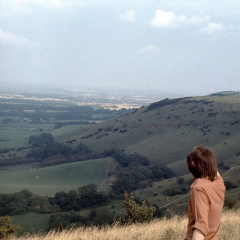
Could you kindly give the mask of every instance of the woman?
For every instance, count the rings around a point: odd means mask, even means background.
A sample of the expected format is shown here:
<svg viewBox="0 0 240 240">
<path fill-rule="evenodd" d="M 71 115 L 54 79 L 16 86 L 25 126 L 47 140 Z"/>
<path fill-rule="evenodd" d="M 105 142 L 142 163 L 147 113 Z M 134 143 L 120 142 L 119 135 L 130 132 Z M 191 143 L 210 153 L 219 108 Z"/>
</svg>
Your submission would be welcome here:
<svg viewBox="0 0 240 240">
<path fill-rule="evenodd" d="M 185 240 L 218 240 L 218 234 L 220 226 L 220 219 L 224 203 L 225 189 L 224 183 L 222 178 L 217 171 L 217 161 L 212 151 L 205 147 L 199 146 L 194 149 L 187 157 L 187 162 L 188 168 L 192 175 L 195 180 L 191 186 L 191 194 L 189 202 L 188 211 L 188 228 Z"/>
</svg>

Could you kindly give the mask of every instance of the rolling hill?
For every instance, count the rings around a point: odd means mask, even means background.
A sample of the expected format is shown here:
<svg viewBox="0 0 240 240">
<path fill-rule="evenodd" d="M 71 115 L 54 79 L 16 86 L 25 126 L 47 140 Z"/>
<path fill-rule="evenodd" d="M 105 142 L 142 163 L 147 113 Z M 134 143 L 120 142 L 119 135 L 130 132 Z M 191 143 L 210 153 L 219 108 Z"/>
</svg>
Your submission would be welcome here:
<svg viewBox="0 0 240 240">
<path fill-rule="evenodd" d="M 185 160 L 188 153 L 197 145 L 209 146 L 216 154 L 219 164 L 219 170 L 224 179 L 232 184 L 225 195 L 228 202 L 235 201 L 234 208 L 239 208 L 240 178 L 239 172 L 240 166 L 240 92 L 222 92 L 213 95 L 172 99 L 165 99 L 140 108 L 123 116 L 93 124 L 79 127 L 69 128 L 69 131 L 56 130 L 50 131 L 56 142 L 63 142 L 72 146 L 82 143 L 95 152 L 100 154 L 105 150 L 117 149 L 127 154 L 137 153 L 148 158 L 153 165 L 157 163 L 165 164 L 176 173 L 175 177 L 149 183 L 143 187 L 137 189 L 132 193 L 139 199 L 146 198 L 149 203 L 159 207 L 160 215 L 162 210 L 169 214 L 185 214 L 187 210 L 189 192 L 179 192 L 175 194 L 169 194 L 169 190 L 176 188 L 188 190 L 192 180 L 187 168 Z M 120 173 L 115 169 L 120 169 L 119 165 L 111 158 L 97 159 L 33 169 L 29 170 L 22 165 L 5 167 L 1 169 L 1 192 L 13 192 L 27 187 L 39 194 L 52 196 L 58 191 L 66 191 L 94 182 L 107 192 L 115 177 L 106 173 Z M 121 200 L 115 200 L 102 208 L 109 211 L 113 214 L 124 214 L 124 208 Z M 18 224 L 22 216 L 17 216 L 14 221 Z M 183 183 L 179 185 L 179 176 L 183 179 Z M 86 208 L 85 215 L 89 214 L 90 210 Z M 27 220 L 32 215 L 25 215 Z M 49 220 L 43 219 L 44 224 Z M 37 217 L 34 212 L 33 218 Z"/>
<path fill-rule="evenodd" d="M 171 99 L 166 99 L 141 108 L 133 112 L 123 116 L 86 127 L 82 127 L 68 134 L 54 136 L 57 141 L 66 141 L 72 139 L 77 139 L 77 142 L 81 142 L 87 145 L 91 149 L 98 152 L 110 149 L 120 149 L 128 154 L 136 152 L 147 157 L 152 163 L 157 162 L 166 164 L 171 168 L 180 176 L 188 172 L 185 163 L 185 158 L 195 145 L 202 145 L 210 147 L 216 154 L 219 162 L 224 162 L 224 166 L 232 167 L 238 164 L 240 152 L 240 92 L 222 92 L 206 96 Z"/>
<path fill-rule="evenodd" d="M 134 194 L 140 198 L 147 198 L 150 203 L 166 207 L 174 212 L 182 213 L 186 212 L 189 194 L 177 195 L 170 198 L 166 198 L 166 190 L 177 186 L 177 178 L 182 175 L 185 180 L 184 185 L 189 188 L 191 182 L 190 175 L 186 166 L 186 155 L 197 145 L 203 145 L 211 148 L 216 155 L 219 165 L 219 170 L 225 181 L 229 181 L 234 184 L 234 188 L 229 188 L 226 194 L 226 199 L 239 202 L 240 184 L 240 177 L 239 173 L 240 163 L 240 92 L 221 92 L 212 95 L 197 97 L 192 97 L 162 100 L 140 108 L 132 113 L 94 125 L 80 128 L 76 131 L 68 134 L 72 138 L 87 145 L 90 149 L 100 152 L 111 149 L 119 149 L 128 154 L 135 153 L 135 152 L 147 157 L 152 164 L 157 163 L 165 164 L 175 172 L 177 177 L 154 183 L 146 188 L 137 190 Z M 57 135 L 54 137 L 60 141 L 70 140 L 63 135 Z M 239 207 L 239 203 L 237 203 L 236 207 Z"/>
</svg>

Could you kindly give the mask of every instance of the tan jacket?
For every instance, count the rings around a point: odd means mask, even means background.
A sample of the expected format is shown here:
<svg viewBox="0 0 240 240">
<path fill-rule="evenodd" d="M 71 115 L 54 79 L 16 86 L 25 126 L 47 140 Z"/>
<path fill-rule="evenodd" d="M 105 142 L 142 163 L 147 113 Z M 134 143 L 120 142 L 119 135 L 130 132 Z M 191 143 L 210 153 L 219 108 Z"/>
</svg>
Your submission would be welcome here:
<svg viewBox="0 0 240 240">
<path fill-rule="evenodd" d="M 185 240 L 192 240 L 193 229 L 197 229 L 205 236 L 203 240 L 218 240 L 218 234 L 220 226 L 220 219 L 223 207 L 225 194 L 225 188 L 223 180 L 221 176 L 217 176 L 215 180 L 212 183 L 210 180 L 203 178 L 199 178 L 195 180 L 191 186 L 191 196 L 189 201 L 188 212 L 188 229 L 187 234 Z"/>
</svg>

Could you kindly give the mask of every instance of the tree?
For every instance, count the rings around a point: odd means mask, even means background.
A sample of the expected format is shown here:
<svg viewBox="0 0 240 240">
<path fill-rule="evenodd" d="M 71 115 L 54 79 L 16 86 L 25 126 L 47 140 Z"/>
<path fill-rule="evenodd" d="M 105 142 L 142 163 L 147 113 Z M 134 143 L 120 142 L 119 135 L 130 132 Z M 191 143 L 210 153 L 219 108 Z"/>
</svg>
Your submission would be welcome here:
<svg viewBox="0 0 240 240">
<path fill-rule="evenodd" d="M 80 196 L 88 196 L 92 197 L 90 196 L 97 194 L 97 186 L 94 184 L 89 184 L 85 186 L 83 186 L 78 188 L 78 192 Z"/>
<path fill-rule="evenodd" d="M 35 136 L 33 135 L 29 137 L 28 144 L 32 145 L 32 147 L 37 147 L 43 145 L 53 144 L 54 143 L 54 139 L 53 136 L 49 133 L 42 133 L 38 136 Z"/>
<path fill-rule="evenodd" d="M 125 198 L 124 203 L 127 213 L 126 217 L 122 219 L 120 218 L 119 224 L 123 224 L 140 223 L 147 222 L 151 221 L 156 210 L 156 208 L 152 206 L 147 206 L 147 204 L 146 200 L 143 200 L 141 205 L 136 203 L 136 202 L 132 193 L 128 196 L 128 194 L 126 193 L 124 194 Z"/>
</svg>

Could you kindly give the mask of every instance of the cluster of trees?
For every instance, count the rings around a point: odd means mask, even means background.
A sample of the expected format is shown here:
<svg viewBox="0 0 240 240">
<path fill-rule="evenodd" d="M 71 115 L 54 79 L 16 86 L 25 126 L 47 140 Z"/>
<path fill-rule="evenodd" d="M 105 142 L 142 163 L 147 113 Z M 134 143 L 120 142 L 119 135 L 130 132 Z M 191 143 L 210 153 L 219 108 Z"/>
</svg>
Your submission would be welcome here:
<svg viewBox="0 0 240 240">
<path fill-rule="evenodd" d="M 62 212 L 51 214 L 48 229 L 48 231 L 53 230 L 60 229 L 58 230 L 67 229 L 71 229 L 80 226 L 89 226 L 89 225 L 93 226 L 98 226 L 104 224 L 111 224 L 113 223 L 116 216 L 113 212 L 107 209 L 93 209 L 89 214 L 88 216 L 82 216 L 78 213 L 73 211 L 69 212 Z"/>
<path fill-rule="evenodd" d="M 157 165 L 150 165 L 149 159 L 136 153 L 128 155 L 122 152 L 114 150 L 108 150 L 110 151 L 104 152 L 104 154 L 112 156 L 121 166 L 123 168 L 121 172 L 116 176 L 116 181 L 112 185 L 112 193 L 117 195 L 122 194 L 125 192 L 131 192 L 137 189 L 145 187 L 154 181 L 157 181 L 175 176 L 175 173 L 164 165 L 159 164 Z"/>
<path fill-rule="evenodd" d="M 111 223 L 114 221 L 114 217 L 113 213 L 107 210 L 94 210 L 95 207 L 103 206 L 109 203 L 111 199 L 108 195 L 99 192 L 96 185 L 90 183 L 90 185 L 79 187 L 77 191 L 72 190 L 67 193 L 63 191 L 56 193 L 54 197 L 46 197 L 39 196 L 34 194 L 28 190 L 24 190 L 11 194 L 0 194 L 0 215 L 5 222 L 6 219 L 2 216 L 8 216 L 22 214 L 29 212 L 47 213 L 51 213 L 49 225 L 48 230 L 59 228 L 63 228 L 82 225 L 86 225 Z M 82 217 L 77 211 L 88 208 L 93 209 L 88 216 Z M 9 231 L 5 234 L 10 234 L 8 226 L 4 227 L 4 232 Z M 0 230 L 0 237 L 1 235 L 1 228 Z M 1 219 L 0 224 L 1 226 Z"/>
<path fill-rule="evenodd" d="M 126 210 L 126 214 L 122 217 L 118 216 L 113 212 L 107 209 L 93 209 L 90 213 L 88 217 L 81 217 L 78 213 L 71 211 L 72 212 L 56 213 L 51 215 L 48 230 L 57 229 L 63 229 L 67 228 L 69 229 L 80 226 L 85 225 L 94 225 L 111 224 L 114 222 L 121 225 L 128 225 L 134 223 L 139 223 L 148 222 L 158 215 L 155 214 L 160 211 L 155 207 L 150 205 L 146 199 L 142 200 L 136 199 L 132 193 L 130 194 L 124 193 L 124 205 Z"/>
<path fill-rule="evenodd" d="M 33 211 L 41 213 L 46 213 L 54 211 L 55 207 L 50 204 L 47 197 L 43 197 L 41 196 L 35 195 L 31 192 L 28 190 L 24 190 L 11 194 L 0 194 L 0 216 L 13 215 L 23 214 L 28 212 Z"/>
<path fill-rule="evenodd" d="M 32 146 L 33 147 L 38 147 L 44 145 L 46 145 L 54 143 L 54 139 L 52 135 L 49 133 L 43 133 L 38 136 L 32 135 L 29 137 L 28 144 Z"/>
<path fill-rule="evenodd" d="M 109 203 L 110 199 L 108 196 L 102 193 L 98 192 L 97 187 L 95 184 L 89 184 L 89 185 L 81 187 L 78 188 L 78 191 L 72 190 L 67 193 L 62 191 L 55 194 L 54 198 L 49 198 L 49 204 L 58 206 L 61 211 L 78 211 L 85 208 L 91 208 L 99 206 L 102 206 L 108 203 Z"/>
<path fill-rule="evenodd" d="M 36 195 L 26 189 L 15 193 L 9 194 L 0 194 L 0 216 L 13 215 L 23 214 L 29 212 L 50 213 L 62 211 L 78 211 L 82 209 L 88 208 L 92 208 L 105 205 L 110 202 L 110 197 L 102 193 L 98 192 L 97 185 L 92 184 L 81 187 L 78 188 L 78 191 L 72 190 L 67 193 L 63 191 L 56 193 L 54 197 L 44 197 Z"/>
<path fill-rule="evenodd" d="M 88 147 L 81 143 L 79 143 L 76 147 L 72 148 L 69 144 L 61 143 L 55 143 L 53 136 L 49 133 L 43 133 L 38 136 L 30 136 L 28 142 L 32 147 L 30 151 L 26 156 L 28 163 L 31 159 L 32 162 L 40 162 L 39 166 L 41 167 L 66 163 L 91 159 L 103 157 L 103 155 L 96 153 L 92 152 Z"/>
</svg>

